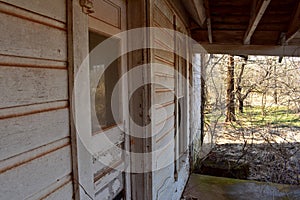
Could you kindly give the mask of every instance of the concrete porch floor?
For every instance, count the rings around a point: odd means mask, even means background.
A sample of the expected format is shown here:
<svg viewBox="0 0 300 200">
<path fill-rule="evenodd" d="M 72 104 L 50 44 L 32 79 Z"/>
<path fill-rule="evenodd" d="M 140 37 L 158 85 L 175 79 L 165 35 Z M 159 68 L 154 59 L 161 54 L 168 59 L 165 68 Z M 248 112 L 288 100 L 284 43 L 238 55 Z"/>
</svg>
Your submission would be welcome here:
<svg viewBox="0 0 300 200">
<path fill-rule="evenodd" d="M 300 186 L 285 185 L 277 184 L 247 180 L 232 179 L 228 178 L 218 177 L 196 174 L 191 174 L 187 185 L 183 195 L 183 199 L 188 200 L 300 200 Z"/>
</svg>

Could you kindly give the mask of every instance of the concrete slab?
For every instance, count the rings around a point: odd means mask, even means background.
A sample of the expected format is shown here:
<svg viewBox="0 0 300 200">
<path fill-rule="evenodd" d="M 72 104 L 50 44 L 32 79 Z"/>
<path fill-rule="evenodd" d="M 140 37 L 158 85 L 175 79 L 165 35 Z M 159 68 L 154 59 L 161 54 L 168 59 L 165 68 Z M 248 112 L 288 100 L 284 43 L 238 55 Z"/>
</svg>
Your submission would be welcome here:
<svg viewBox="0 0 300 200">
<path fill-rule="evenodd" d="M 271 183 L 261 182 L 246 180 L 232 179 L 228 178 L 218 177 L 196 174 L 191 174 L 190 178 L 187 185 L 183 195 L 183 199 L 190 200 L 300 200 L 300 186 L 290 185 L 275 184 Z"/>
</svg>

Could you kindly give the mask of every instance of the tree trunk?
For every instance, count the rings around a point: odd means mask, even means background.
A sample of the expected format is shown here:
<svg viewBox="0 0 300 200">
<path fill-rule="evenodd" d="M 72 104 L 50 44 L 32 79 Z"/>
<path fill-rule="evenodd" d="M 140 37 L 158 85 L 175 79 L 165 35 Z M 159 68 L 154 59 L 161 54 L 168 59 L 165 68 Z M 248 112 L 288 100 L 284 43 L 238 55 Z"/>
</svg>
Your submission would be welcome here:
<svg viewBox="0 0 300 200">
<path fill-rule="evenodd" d="M 244 100 L 250 92 L 250 90 L 245 93 L 247 94 L 243 95 L 242 94 L 242 89 L 243 89 L 241 85 L 243 75 L 246 63 L 243 63 L 242 64 L 241 69 L 239 74 L 237 78 L 236 89 L 237 87 L 236 92 L 236 96 L 239 103 L 239 112 L 242 113 L 243 113 L 244 101 Z M 244 58 L 246 62 L 247 58 Z"/>
<path fill-rule="evenodd" d="M 225 121 L 228 122 L 232 121 L 236 121 L 235 115 L 235 111 L 234 92 L 234 60 L 233 56 L 230 55 L 229 57 L 229 61 L 227 67 L 227 85 L 226 104 L 226 117 Z"/>
<path fill-rule="evenodd" d="M 263 92 L 262 95 L 261 108 L 261 112 L 262 116 L 266 116 L 265 108 L 266 106 L 266 92 Z"/>
<path fill-rule="evenodd" d="M 237 99 L 239 100 L 239 112 L 242 113 L 243 113 L 244 103 L 243 99 L 239 98 L 241 99 Z"/>
<path fill-rule="evenodd" d="M 274 91 L 273 95 L 274 99 L 274 103 L 277 105 L 278 104 L 278 100 L 277 85 L 277 80 L 276 73 L 277 75 L 276 68 L 276 64 L 274 67 L 275 80 L 274 78 Z"/>
</svg>

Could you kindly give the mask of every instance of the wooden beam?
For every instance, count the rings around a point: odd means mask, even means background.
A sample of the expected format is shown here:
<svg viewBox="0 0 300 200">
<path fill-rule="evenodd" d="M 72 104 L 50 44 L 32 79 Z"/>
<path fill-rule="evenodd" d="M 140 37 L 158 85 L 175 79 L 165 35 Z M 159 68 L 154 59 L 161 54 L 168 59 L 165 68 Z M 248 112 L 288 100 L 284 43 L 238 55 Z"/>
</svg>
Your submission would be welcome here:
<svg viewBox="0 0 300 200">
<path fill-rule="evenodd" d="M 300 30 L 300 1 L 299 1 L 296 9 L 293 15 L 293 17 L 289 26 L 288 30 L 286 34 L 286 40 L 285 42 L 287 43 L 293 39 L 297 34 Z"/>
<path fill-rule="evenodd" d="M 253 10 L 252 8 L 251 16 L 249 21 L 249 25 L 245 33 L 243 43 L 246 44 L 250 44 L 250 42 L 251 38 L 255 31 L 262 17 L 271 1 L 272 0 L 260 0 L 257 2 L 258 1 L 254 1 Z"/>
<path fill-rule="evenodd" d="M 206 18 L 206 12 L 204 7 L 204 3 L 203 0 L 192 0 L 192 3 L 195 8 L 197 15 L 201 24 L 199 25 L 203 26 L 205 22 Z"/>
<path fill-rule="evenodd" d="M 194 53 L 202 53 L 221 54 L 242 55 L 260 55 L 279 56 L 300 56 L 300 50 L 298 46 L 294 46 L 268 45 L 241 45 L 219 44 L 214 44 L 204 43 L 200 45 L 195 45 L 193 48 Z M 206 51 L 207 52 L 203 52 L 203 47 Z"/>
<path fill-rule="evenodd" d="M 214 43 L 219 44 L 242 44 L 243 42 L 244 31 L 240 30 L 214 30 Z M 256 36 L 252 43 L 253 44 L 257 44 L 272 45 L 277 43 L 277 40 L 279 45 L 281 44 L 278 40 L 279 36 L 279 33 L 276 31 L 263 31 L 257 30 L 255 33 Z M 207 34 L 207 30 L 196 29 L 191 32 L 192 38 L 198 42 L 201 43 L 205 42 L 204 43 L 208 41 L 205 37 L 208 33 Z"/>
<path fill-rule="evenodd" d="M 212 31 L 211 20 L 210 11 L 209 4 L 208 0 L 204 0 L 204 5 L 206 13 L 207 26 L 208 34 L 208 39 L 209 43 L 213 44 L 211 43 L 213 43 L 212 36 Z"/>
</svg>

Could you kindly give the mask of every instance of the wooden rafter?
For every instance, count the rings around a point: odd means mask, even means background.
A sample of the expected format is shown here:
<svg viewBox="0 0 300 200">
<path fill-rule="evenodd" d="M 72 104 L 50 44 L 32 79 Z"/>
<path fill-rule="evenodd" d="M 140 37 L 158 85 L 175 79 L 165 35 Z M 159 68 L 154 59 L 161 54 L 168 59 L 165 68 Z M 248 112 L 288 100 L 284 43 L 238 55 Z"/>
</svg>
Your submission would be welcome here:
<svg viewBox="0 0 300 200">
<path fill-rule="evenodd" d="M 239 55 L 243 54 L 244 55 L 260 55 L 281 56 L 300 56 L 300 50 L 298 46 L 294 46 L 266 45 L 245 45 L 239 44 L 241 45 L 234 44 L 236 45 L 226 44 L 217 44 L 201 43 L 201 47 L 200 49 L 198 45 L 194 46 L 193 51 L 196 53 L 204 53 L 203 48 L 205 49 L 207 53 L 216 54 L 224 54 Z"/>
<path fill-rule="evenodd" d="M 198 19 L 199 17 L 200 25 L 203 26 L 204 22 L 205 24 L 206 18 L 206 12 L 204 6 L 203 0 L 192 0 L 192 3 L 195 8 L 197 15 Z"/>
<path fill-rule="evenodd" d="M 250 44 L 250 42 L 251 38 L 255 31 L 262 17 L 271 1 L 272 0 L 257 0 L 259 1 L 254 1 L 254 3 L 250 18 L 249 25 L 245 33 L 243 43 L 246 44 Z"/>
<path fill-rule="evenodd" d="M 209 4 L 208 0 L 204 0 L 204 4 L 206 15 L 207 25 L 208 37 L 209 43 L 213 43 L 212 37 L 212 33 L 211 18 Z"/>
<path fill-rule="evenodd" d="M 287 43 L 295 37 L 296 35 L 300 30 L 300 1 L 299 1 L 296 9 L 290 24 L 287 32 L 286 33 L 286 40 L 285 42 Z"/>
</svg>

